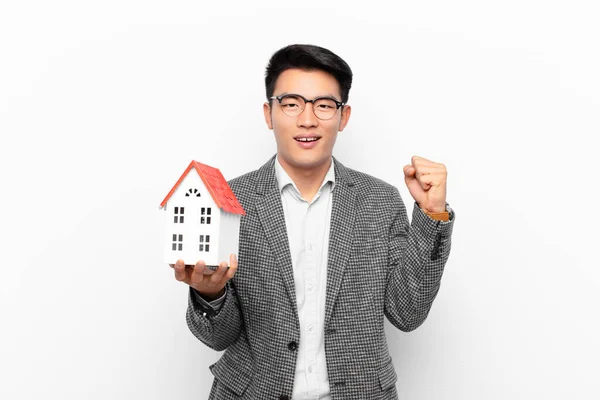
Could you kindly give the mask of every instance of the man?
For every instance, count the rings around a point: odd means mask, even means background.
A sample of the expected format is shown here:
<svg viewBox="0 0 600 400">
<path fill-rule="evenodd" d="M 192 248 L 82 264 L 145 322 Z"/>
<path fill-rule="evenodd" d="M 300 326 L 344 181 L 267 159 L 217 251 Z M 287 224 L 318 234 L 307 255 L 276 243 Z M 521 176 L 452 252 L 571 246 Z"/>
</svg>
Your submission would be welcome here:
<svg viewBox="0 0 600 400">
<path fill-rule="evenodd" d="M 384 334 L 384 316 L 402 331 L 412 331 L 425 320 L 438 291 L 444 266 L 449 256 L 454 214 L 446 202 L 446 167 L 416 155 L 404 169 L 405 182 L 415 202 L 411 226 L 398 190 L 385 182 L 346 167 L 331 155 L 338 133 L 347 126 L 352 109 L 347 103 L 352 77 L 350 67 L 334 53 L 317 46 L 291 45 L 273 54 L 267 68 L 266 83 L 267 100 L 263 108 L 267 126 L 274 132 L 278 153 L 259 169 L 232 180 L 230 186 L 246 212 L 240 227 L 239 264 L 234 254 L 212 274 L 206 276 L 204 261 L 186 267 L 180 259 L 174 266 L 176 278 L 190 286 L 187 322 L 193 334 L 212 349 L 225 352 L 219 361 L 209 368 L 215 377 L 209 399 L 397 399 L 396 376 Z"/>
</svg>

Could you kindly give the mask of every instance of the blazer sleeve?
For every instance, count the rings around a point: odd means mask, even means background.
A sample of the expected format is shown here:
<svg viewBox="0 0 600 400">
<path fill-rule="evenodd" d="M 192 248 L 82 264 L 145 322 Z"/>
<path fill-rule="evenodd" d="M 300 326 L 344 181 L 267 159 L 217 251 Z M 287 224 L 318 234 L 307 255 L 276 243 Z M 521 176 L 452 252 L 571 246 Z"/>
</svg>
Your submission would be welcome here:
<svg viewBox="0 0 600 400">
<path fill-rule="evenodd" d="M 226 293 L 223 301 L 217 310 L 198 301 L 192 288 L 189 289 L 188 304 L 186 315 L 187 324 L 191 332 L 201 341 L 211 348 L 217 351 L 223 351 L 236 341 L 242 328 L 242 318 L 234 286 L 228 282 L 226 288 Z"/>
<path fill-rule="evenodd" d="M 426 318 L 439 289 L 444 267 L 450 253 L 451 245 L 451 235 L 455 218 L 454 211 L 446 204 L 450 220 L 446 222 L 433 219 L 424 213 L 417 203 L 414 203 L 412 225 L 408 222 L 407 212 L 398 190 L 394 186 L 394 214 L 389 236 L 389 254 L 390 270 L 385 292 L 385 314 L 389 321 L 400 330 L 408 332 L 414 330 L 422 324 Z"/>
</svg>

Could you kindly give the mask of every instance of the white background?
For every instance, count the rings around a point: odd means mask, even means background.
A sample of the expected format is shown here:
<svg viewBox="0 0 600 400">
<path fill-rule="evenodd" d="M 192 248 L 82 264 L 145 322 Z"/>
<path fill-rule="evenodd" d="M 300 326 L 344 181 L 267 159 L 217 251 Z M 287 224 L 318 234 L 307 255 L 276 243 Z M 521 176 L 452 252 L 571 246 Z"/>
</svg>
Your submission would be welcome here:
<svg viewBox="0 0 600 400">
<path fill-rule="evenodd" d="M 340 133 L 334 154 L 346 165 L 379 177 L 399 187 L 411 216 L 412 200 L 403 180 L 402 167 L 416 154 L 444 164 L 448 167 L 448 202 L 456 211 L 452 249 L 440 291 L 426 323 L 409 335 L 386 326 L 402 399 L 600 399 L 598 200 L 597 140 L 600 133 L 600 14 L 595 1 L 437 1 L 392 3 L 290 2 L 172 2 L 122 1 L 2 1 L 0 8 L 0 151 L 1 194 L 0 343 L 0 399 L 204 399 L 213 380 L 207 368 L 221 356 L 194 339 L 184 322 L 188 290 L 162 261 L 163 224 L 158 205 L 192 158 L 219 168 L 228 179 L 259 167 L 275 152 L 274 139 L 263 121 L 264 69 L 272 52 L 289 43 L 313 43 L 333 50 L 351 65 L 355 77 L 349 100 L 354 108 L 348 129 Z"/>
</svg>

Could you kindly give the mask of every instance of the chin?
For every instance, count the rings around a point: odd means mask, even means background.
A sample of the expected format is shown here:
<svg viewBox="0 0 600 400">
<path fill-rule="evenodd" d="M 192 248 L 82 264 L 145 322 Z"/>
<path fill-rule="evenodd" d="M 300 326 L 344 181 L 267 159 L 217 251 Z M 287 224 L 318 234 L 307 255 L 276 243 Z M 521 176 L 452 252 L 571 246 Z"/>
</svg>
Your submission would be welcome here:
<svg viewBox="0 0 600 400">
<path fill-rule="evenodd" d="M 316 157 L 304 158 L 298 158 L 289 163 L 297 168 L 307 169 L 311 169 L 316 168 L 328 163 L 331 158 L 331 155 L 326 156 L 315 158 Z"/>
<path fill-rule="evenodd" d="M 332 154 L 329 152 L 305 150 L 301 151 L 296 151 L 299 149 L 289 149 L 293 151 L 278 151 L 278 156 L 281 161 L 293 168 L 302 169 L 310 169 L 317 168 L 327 163 L 331 160 Z"/>
</svg>

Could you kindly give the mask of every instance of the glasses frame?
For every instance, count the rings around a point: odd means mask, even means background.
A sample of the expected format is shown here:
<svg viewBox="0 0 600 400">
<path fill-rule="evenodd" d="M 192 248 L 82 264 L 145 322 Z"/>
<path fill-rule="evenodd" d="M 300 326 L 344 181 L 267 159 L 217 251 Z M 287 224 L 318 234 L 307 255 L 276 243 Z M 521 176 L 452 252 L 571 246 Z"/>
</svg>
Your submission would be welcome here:
<svg viewBox="0 0 600 400">
<path fill-rule="evenodd" d="M 289 93 L 277 96 L 270 96 L 269 100 L 277 99 L 281 107 L 282 98 L 292 96 L 301 98 L 305 102 L 305 106 L 300 112 L 297 116 L 301 115 L 304 111 L 307 103 L 312 103 L 313 112 L 318 119 L 323 120 L 330 120 L 334 116 L 338 109 L 339 109 L 347 104 L 339 101 L 334 98 L 327 96 L 323 96 L 317 97 L 311 100 L 306 99 L 304 96 L 298 94 Z M 318 116 L 314 107 L 316 101 L 320 100 L 322 99 L 326 99 L 334 101 L 336 105 L 336 111 L 328 118 L 321 118 Z M 288 115 L 282 108 L 282 112 L 286 115 L 290 117 L 296 117 Z"/>
</svg>

